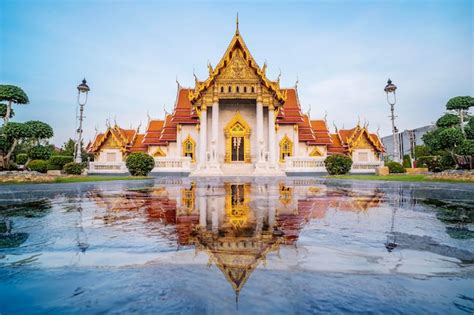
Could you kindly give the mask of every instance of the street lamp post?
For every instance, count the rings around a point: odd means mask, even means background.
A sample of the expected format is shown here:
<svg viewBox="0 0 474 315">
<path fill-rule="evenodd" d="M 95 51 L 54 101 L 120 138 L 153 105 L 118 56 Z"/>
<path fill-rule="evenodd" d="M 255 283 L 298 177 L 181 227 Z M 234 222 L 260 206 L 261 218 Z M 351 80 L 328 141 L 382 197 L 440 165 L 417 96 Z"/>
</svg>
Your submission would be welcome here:
<svg viewBox="0 0 474 315">
<path fill-rule="evenodd" d="M 77 100 L 80 107 L 79 122 L 79 126 L 77 130 L 77 139 L 75 147 L 74 160 L 77 164 L 82 162 L 81 152 L 82 154 L 82 128 L 83 116 L 84 106 L 87 101 L 88 93 L 90 89 L 85 78 L 81 81 L 83 82 L 77 86 L 78 96 Z"/>
<path fill-rule="evenodd" d="M 391 80 L 389 79 L 388 78 L 387 84 L 384 89 L 386 93 L 387 97 L 387 101 L 390 106 L 391 110 L 391 115 L 389 116 L 391 119 L 392 124 L 393 142 L 393 151 L 394 161 L 399 162 L 400 162 L 400 158 L 398 140 L 397 133 L 398 131 L 395 125 L 395 119 L 396 117 L 394 113 L 394 106 L 396 102 L 396 94 L 397 86 L 393 84 Z"/>
</svg>

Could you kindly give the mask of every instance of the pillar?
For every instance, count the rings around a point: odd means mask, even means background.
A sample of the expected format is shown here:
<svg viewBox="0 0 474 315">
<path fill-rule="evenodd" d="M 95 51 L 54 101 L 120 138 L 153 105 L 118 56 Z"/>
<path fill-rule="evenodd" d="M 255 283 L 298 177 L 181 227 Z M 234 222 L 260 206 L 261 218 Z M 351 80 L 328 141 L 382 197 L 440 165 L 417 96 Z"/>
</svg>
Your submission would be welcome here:
<svg viewBox="0 0 474 315">
<path fill-rule="evenodd" d="M 298 125 L 294 125 L 294 129 L 293 146 L 293 156 L 298 157 L 299 155 L 299 144 L 298 131 L 299 133 Z"/>
<path fill-rule="evenodd" d="M 199 146 L 200 150 L 199 155 L 199 162 L 202 167 L 206 166 L 206 161 L 207 139 L 207 108 L 204 104 L 201 109 L 200 122 L 200 127 Z"/>
<path fill-rule="evenodd" d="M 178 157 L 182 157 L 183 156 L 182 151 L 182 133 L 181 129 L 182 129 L 180 124 L 178 124 L 177 127 L 177 155 Z"/>
<path fill-rule="evenodd" d="M 216 163 L 218 159 L 217 157 L 218 137 L 218 132 L 219 112 L 219 104 L 218 102 L 214 102 L 212 106 L 212 160 Z"/>
<path fill-rule="evenodd" d="M 264 140 L 263 131 L 264 126 L 263 117 L 263 104 L 260 102 L 257 103 L 256 113 L 257 127 L 256 131 L 257 141 L 257 153 L 258 155 L 257 160 L 258 162 L 262 162 L 263 158 L 263 144 Z"/>
<path fill-rule="evenodd" d="M 275 165 L 276 161 L 275 148 L 275 119 L 274 108 L 271 104 L 268 107 L 268 125 L 269 131 L 268 129 L 269 137 L 269 161 L 271 165 Z"/>
</svg>

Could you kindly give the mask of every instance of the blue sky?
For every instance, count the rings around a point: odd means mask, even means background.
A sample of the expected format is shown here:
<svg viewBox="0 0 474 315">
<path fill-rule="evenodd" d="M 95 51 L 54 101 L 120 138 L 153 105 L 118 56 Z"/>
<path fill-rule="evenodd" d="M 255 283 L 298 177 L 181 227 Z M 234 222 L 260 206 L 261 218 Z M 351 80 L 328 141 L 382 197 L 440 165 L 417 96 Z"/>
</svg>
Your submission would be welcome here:
<svg viewBox="0 0 474 315">
<path fill-rule="evenodd" d="M 330 1 L 294 2 L 261 1 L 228 2 L 88 1 L 17 1 L 1 0 L 0 5 L 0 83 L 21 86 L 30 97 L 30 105 L 15 107 L 17 121 L 36 119 L 47 122 L 55 128 L 54 144 L 59 145 L 75 135 L 76 85 L 86 76 L 92 90 L 86 108 L 85 139 L 93 137 L 96 128 L 104 130 L 106 118 L 115 119 L 123 127 L 146 125 L 147 113 L 154 118 L 164 117 L 163 109 L 172 110 L 176 94 L 176 77 L 183 86 L 194 85 L 193 70 L 200 79 L 206 79 L 208 60 L 214 65 L 219 61 L 234 33 L 236 12 L 239 12 L 240 31 L 253 56 L 260 65 L 267 61 L 269 78 L 276 78 L 281 69 L 281 85 L 291 87 L 299 77 L 299 96 L 304 112 L 310 107 L 312 118 L 323 118 L 326 112 L 329 124 L 335 121 L 338 126 L 353 127 L 360 115 L 361 123 L 367 118 L 373 131 L 380 125 L 380 135 L 390 134 L 389 110 L 383 88 L 389 76 L 398 86 L 397 125 L 400 130 L 417 127 L 434 121 L 442 113 L 448 98 L 459 95 L 473 95 L 473 1 Z"/>
</svg>

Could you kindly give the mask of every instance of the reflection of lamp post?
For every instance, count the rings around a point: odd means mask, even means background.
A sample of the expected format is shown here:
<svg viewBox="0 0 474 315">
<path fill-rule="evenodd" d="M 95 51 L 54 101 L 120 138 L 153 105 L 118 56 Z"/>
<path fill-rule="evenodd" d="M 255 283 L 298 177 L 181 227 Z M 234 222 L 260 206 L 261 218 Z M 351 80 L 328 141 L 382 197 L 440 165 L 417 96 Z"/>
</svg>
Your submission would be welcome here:
<svg viewBox="0 0 474 315">
<path fill-rule="evenodd" d="M 391 80 L 389 79 L 388 78 L 387 84 L 384 89 L 386 93 L 387 97 L 387 101 L 391 108 L 391 116 L 390 116 L 392 124 L 393 142 L 393 151 L 394 161 L 399 162 L 400 162 L 399 148 L 398 145 L 397 133 L 398 131 L 395 125 L 395 120 L 396 116 L 394 114 L 394 106 L 396 102 L 396 92 L 397 86 L 393 84 Z"/>
<path fill-rule="evenodd" d="M 83 115 L 84 105 L 86 104 L 87 100 L 88 93 L 90 89 L 86 83 L 85 77 L 82 81 L 82 83 L 77 86 L 78 94 L 78 103 L 80 107 L 79 123 L 79 127 L 77 130 L 77 141 L 75 147 L 74 157 L 74 161 L 77 163 L 81 163 L 82 161 L 81 152 L 82 154 L 82 129 Z"/>
</svg>

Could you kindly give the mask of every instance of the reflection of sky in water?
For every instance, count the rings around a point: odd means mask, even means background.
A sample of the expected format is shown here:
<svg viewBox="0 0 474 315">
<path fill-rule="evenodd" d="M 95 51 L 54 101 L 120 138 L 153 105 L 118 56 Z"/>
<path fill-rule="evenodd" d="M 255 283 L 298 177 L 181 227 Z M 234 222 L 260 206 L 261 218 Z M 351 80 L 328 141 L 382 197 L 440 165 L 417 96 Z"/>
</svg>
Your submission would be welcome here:
<svg viewBox="0 0 474 315">
<path fill-rule="evenodd" d="M 20 186 L 5 186 L 0 193 L 0 311 L 22 312 L 34 309 L 54 312 L 90 310 L 97 311 L 190 312 L 194 309 L 213 313 L 236 311 L 235 298 L 239 298 L 238 306 L 242 312 L 270 312 L 365 311 L 381 312 L 387 309 L 402 312 L 421 312 L 430 310 L 456 312 L 474 311 L 473 274 L 474 251 L 473 222 L 474 187 L 468 185 L 444 185 L 363 182 L 333 182 L 304 178 L 289 179 L 281 182 L 264 180 L 235 182 L 179 179 L 132 182 Z M 26 296 L 30 306 L 20 306 L 16 301 Z M 148 305 L 134 305 L 137 300 L 148 301 Z"/>
</svg>

